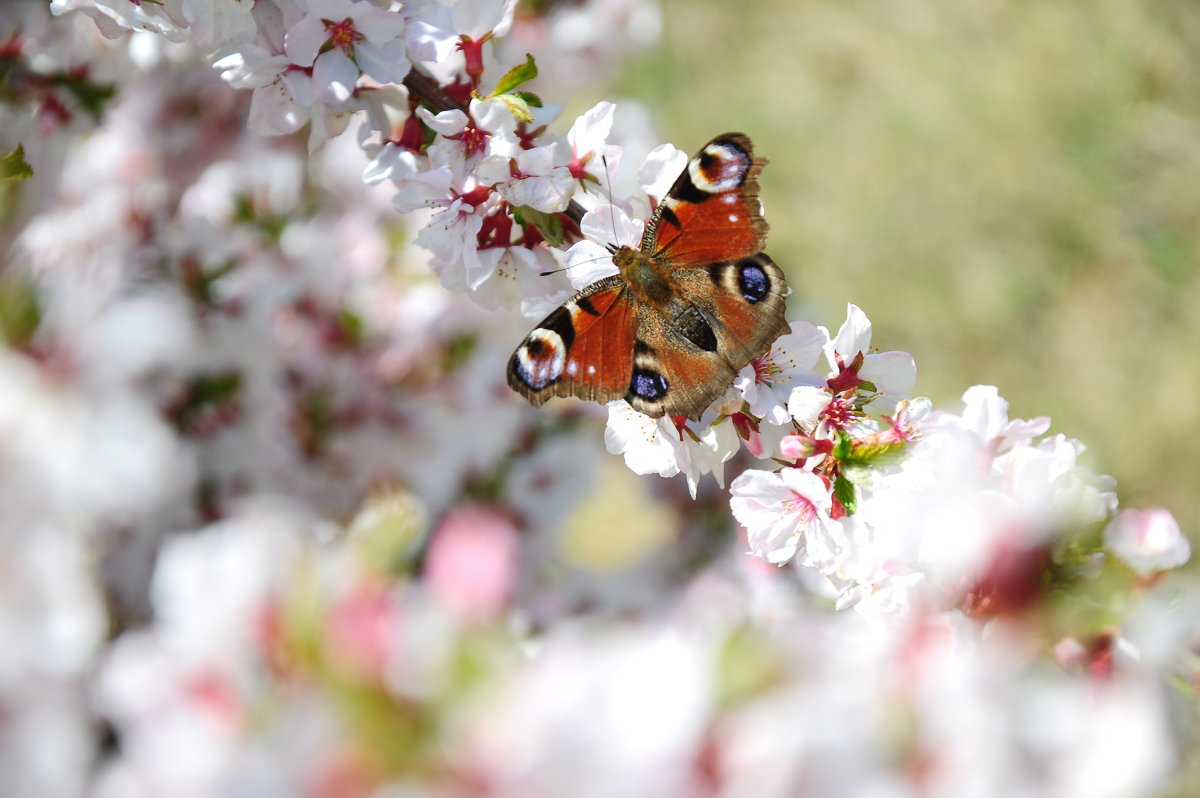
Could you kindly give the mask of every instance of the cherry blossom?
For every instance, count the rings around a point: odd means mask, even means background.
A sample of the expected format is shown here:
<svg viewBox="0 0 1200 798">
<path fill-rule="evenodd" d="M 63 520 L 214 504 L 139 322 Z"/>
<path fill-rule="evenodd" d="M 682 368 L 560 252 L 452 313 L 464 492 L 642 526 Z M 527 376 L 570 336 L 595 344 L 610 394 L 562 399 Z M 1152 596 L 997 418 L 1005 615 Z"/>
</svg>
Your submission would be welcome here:
<svg viewBox="0 0 1200 798">
<path fill-rule="evenodd" d="M 777 339 L 767 353 L 742 369 L 733 383 L 748 404 L 752 414 L 771 424 L 780 425 L 790 422 L 791 417 L 788 407 L 792 389 L 801 385 L 820 386 L 825 381 L 813 369 L 828 339 L 824 329 L 805 322 L 792 322 L 790 332 Z"/>
<path fill-rule="evenodd" d="M 838 334 L 800 319 L 697 420 L 646 417 L 621 400 L 609 404 L 603 446 L 595 407 L 529 407 L 504 386 L 504 366 L 528 325 L 500 306 L 544 318 L 567 293 L 613 273 L 612 246 L 639 246 L 644 222 L 686 163 L 686 153 L 657 141 L 650 114 L 602 100 L 562 130 L 560 100 L 594 93 L 567 82 L 610 72 L 613 54 L 657 30 L 658 12 L 645 0 L 520 6 L 510 0 L 354 2 L 347 0 L 56 0 L 4 9 L 15 33 L 0 46 L 5 75 L 33 75 L 50 93 L 9 81 L 10 140 L 39 156 L 30 179 L 6 184 L 18 199 L 10 266 L 0 276 L 0 501 L 1 793 L 38 795 L 655 795 L 934 795 L 1155 796 L 1168 789 L 1188 751 L 1172 720 L 1189 712 L 1185 687 L 1200 680 L 1191 651 L 1200 607 L 1182 590 L 1191 544 L 1167 510 L 1118 510 L 1114 481 L 1090 471 L 1083 444 L 1050 430 L 1049 418 L 1013 419 L 997 387 L 968 387 L 960 408 L 920 398 L 910 355 L 874 351 L 869 319 L 853 304 Z M 97 110 L 65 116 L 52 100 L 69 88 L 95 100 Z M 686 476 L 688 497 L 630 473 Z M 613 140 L 651 155 L 634 171 Z"/>
<path fill-rule="evenodd" d="M 635 410 L 623 399 L 608 404 L 608 422 L 605 432 L 605 446 L 611 454 L 623 454 L 627 466 L 637 474 L 657 474 L 664 477 L 685 473 L 690 494 L 695 498 L 700 476 L 711 472 L 720 486 L 724 487 L 723 464 L 734 456 L 738 448 L 737 436 L 730 422 L 701 427 L 699 431 L 692 429 L 690 422 L 678 424 L 669 417 L 654 419 Z"/>
<path fill-rule="evenodd" d="M 92 18 L 101 32 L 109 38 L 115 38 L 130 30 L 145 30 L 161 35 L 169 40 L 179 42 L 185 40 L 188 21 L 183 11 L 183 0 L 160 0 L 156 2 L 135 2 L 131 0 L 50 0 L 50 11 L 57 16 L 77 9 Z"/>
<path fill-rule="evenodd" d="M 831 337 L 825 347 L 825 353 L 831 369 L 829 387 L 835 392 L 866 385 L 875 386 L 867 389 L 879 392 L 877 400 L 881 406 L 889 408 L 908 396 L 916 377 L 915 363 L 908 353 L 898 352 L 870 353 L 871 323 L 865 314 L 855 305 L 847 304 L 847 318 L 835 336 Z"/>
<path fill-rule="evenodd" d="M 771 563 L 780 564 L 798 556 L 805 564 L 818 566 L 825 570 L 832 570 L 842 549 L 840 526 L 830 518 L 831 504 L 828 488 L 821 478 L 812 472 L 797 468 L 785 468 L 776 473 L 750 469 L 742 473 L 730 486 L 730 506 L 735 518 L 746 530 L 751 553 Z"/>
<path fill-rule="evenodd" d="M 485 158 L 475 167 L 475 176 L 481 185 L 487 185 L 497 191 L 511 204 L 518 207 L 527 206 L 546 213 L 565 210 L 572 196 L 573 180 L 569 167 L 556 163 L 557 142 L 552 142 L 546 145 L 522 151 L 514 160 L 494 154 Z"/>
<path fill-rule="evenodd" d="M 285 38 L 285 52 L 292 62 L 300 67 L 311 68 L 316 97 L 328 103 L 340 103 L 348 99 L 354 91 L 360 72 L 382 83 L 401 82 L 410 68 L 403 34 L 405 25 L 404 17 L 369 4 L 352 0 L 307 0 L 307 13 L 289 29 Z"/>
</svg>

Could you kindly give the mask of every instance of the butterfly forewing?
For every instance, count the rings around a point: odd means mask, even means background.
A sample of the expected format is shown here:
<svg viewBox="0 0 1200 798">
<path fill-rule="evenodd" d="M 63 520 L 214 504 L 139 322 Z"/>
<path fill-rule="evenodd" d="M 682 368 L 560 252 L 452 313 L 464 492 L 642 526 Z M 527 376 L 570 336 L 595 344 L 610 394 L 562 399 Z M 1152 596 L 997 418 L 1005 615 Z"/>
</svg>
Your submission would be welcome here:
<svg viewBox="0 0 1200 798">
<path fill-rule="evenodd" d="M 598 281 L 581 291 L 545 318 L 526 338 L 511 357 L 507 372 L 508 385 L 538 406 L 552 396 L 572 396 L 600 402 L 606 402 L 626 396 L 633 367 L 635 336 L 635 308 L 627 301 L 625 285 L 617 276 Z"/>
<path fill-rule="evenodd" d="M 689 162 L 648 222 L 642 245 L 642 251 L 667 263 L 677 265 L 707 264 L 754 254 L 763 249 L 769 227 L 763 216 L 757 177 L 766 161 L 755 157 L 748 137 L 738 132 L 717 137 L 704 146 Z"/>
</svg>

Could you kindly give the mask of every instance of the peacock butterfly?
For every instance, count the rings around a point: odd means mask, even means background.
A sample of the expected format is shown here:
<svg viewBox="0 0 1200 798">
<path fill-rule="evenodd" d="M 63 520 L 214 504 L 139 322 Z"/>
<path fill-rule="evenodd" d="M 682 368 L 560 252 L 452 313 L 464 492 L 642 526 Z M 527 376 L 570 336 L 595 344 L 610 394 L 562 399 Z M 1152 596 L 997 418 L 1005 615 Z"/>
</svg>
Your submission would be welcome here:
<svg viewBox="0 0 1200 798">
<path fill-rule="evenodd" d="M 518 347 L 508 363 L 507 383 L 536 406 L 553 396 L 572 396 L 604 403 L 623 397 L 635 409 L 651 417 L 682 416 L 696 419 L 725 392 L 740 369 L 767 351 L 775 340 L 788 330 L 784 298 L 788 290 L 782 270 L 762 251 L 768 230 L 759 199 L 758 175 L 767 160 L 754 157 L 750 138 L 737 132 L 715 137 L 692 158 L 647 222 L 640 248 L 610 246 L 618 273 L 589 285 L 545 318 Z"/>
</svg>

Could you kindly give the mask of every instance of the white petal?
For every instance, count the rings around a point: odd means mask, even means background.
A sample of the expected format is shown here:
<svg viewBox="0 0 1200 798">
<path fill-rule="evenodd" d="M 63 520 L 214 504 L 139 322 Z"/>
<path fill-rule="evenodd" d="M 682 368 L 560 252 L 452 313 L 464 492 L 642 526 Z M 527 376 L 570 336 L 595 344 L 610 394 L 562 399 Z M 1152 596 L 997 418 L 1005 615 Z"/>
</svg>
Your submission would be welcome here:
<svg viewBox="0 0 1200 798">
<path fill-rule="evenodd" d="M 840 354 L 847 365 L 861 352 L 867 352 L 870 346 L 872 327 L 868 317 L 856 305 L 849 303 L 847 307 L 847 318 L 837 334 L 826 348 L 826 352 L 830 367 L 835 373 L 838 368 L 834 353 Z"/>
<path fill-rule="evenodd" d="M 601 101 L 577 118 L 568 132 L 567 139 L 575 155 L 582 156 L 590 152 L 600 151 L 604 146 L 611 131 L 616 105 L 607 101 Z"/>
<path fill-rule="evenodd" d="M 602 205 L 587 212 L 581 221 L 580 228 L 584 236 L 594 241 L 604 244 L 624 245 L 635 247 L 639 246 L 644 229 L 644 223 L 639 220 L 630 219 L 621 209 L 613 205 Z"/>
<path fill-rule="evenodd" d="M 352 95 L 360 73 L 354 62 L 343 51 L 335 49 L 324 52 L 317 57 L 313 70 L 313 82 L 316 96 L 323 101 L 333 104 L 344 102 Z"/>
<path fill-rule="evenodd" d="M 827 390 L 814 386 L 798 386 L 791 391 L 788 402 L 788 412 L 795 421 L 803 426 L 816 424 L 819 415 L 829 404 L 831 396 Z"/>
<path fill-rule="evenodd" d="M 437 133 L 443 136 L 450 136 L 457 135 L 466 127 L 468 120 L 467 114 L 460 110 L 455 109 L 444 111 L 434 114 L 421 105 L 417 110 L 418 115 L 424 123 Z"/>
<path fill-rule="evenodd" d="M 618 273 L 608 250 L 592 241 L 584 239 L 571 246 L 564 255 L 564 263 L 570 283 L 577 289 L 582 289 L 601 279 Z"/>
<path fill-rule="evenodd" d="M 308 14 L 291 27 L 285 35 L 284 44 L 285 52 L 292 63 L 304 67 L 313 66 L 320 49 L 328 39 L 328 33 L 321 18 L 314 14 Z"/>
<path fill-rule="evenodd" d="M 377 44 L 368 42 L 360 42 L 355 48 L 355 55 L 358 65 L 364 73 L 381 83 L 401 83 L 411 68 L 404 42 L 400 39 L 394 39 L 389 41 Z"/>
<path fill-rule="evenodd" d="M 663 144 L 651 151 L 647 156 L 638 172 L 639 181 L 646 193 L 659 200 L 666 194 L 688 163 L 688 154 L 669 144 Z"/>
<path fill-rule="evenodd" d="M 508 181 L 511 176 L 511 159 L 507 157 L 498 155 L 489 155 L 481 160 L 475 167 L 473 171 L 478 184 L 484 186 L 493 186 Z"/>
<path fill-rule="evenodd" d="M 655 473 L 664 477 L 673 476 L 679 472 L 675 451 L 669 442 L 661 436 L 657 421 L 635 410 L 624 400 L 617 400 L 608 404 L 609 417 L 605 433 L 606 450 L 614 454 L 623 453 L 626 464 L 634 473 L 646 475 Z"/>
</svg>

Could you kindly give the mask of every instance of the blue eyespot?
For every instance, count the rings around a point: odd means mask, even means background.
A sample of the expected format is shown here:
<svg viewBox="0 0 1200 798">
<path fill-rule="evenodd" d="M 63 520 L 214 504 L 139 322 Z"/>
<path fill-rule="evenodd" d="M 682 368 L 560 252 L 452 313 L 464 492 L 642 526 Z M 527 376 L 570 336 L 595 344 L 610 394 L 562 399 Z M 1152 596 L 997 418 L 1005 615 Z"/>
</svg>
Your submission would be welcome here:
<svg viewBox="0 0 1200 798">
<path fill-rule="evenodd" d="M 666 395 L 668 388 L 668 384 L 664 377 L 656 372 L 641 370 L 634 372 L 629 392 L 634 396 L 651 401 L 657 401 Z"/>
<path fill-rule="evenodd" d="M 746 300 L 752 303 L 760 302 L 768 295 L 770 284 L 767 274 L 759 265 L 751 262 L 739 266 L 738 277 L 739 289 Z"/>
</svg>

